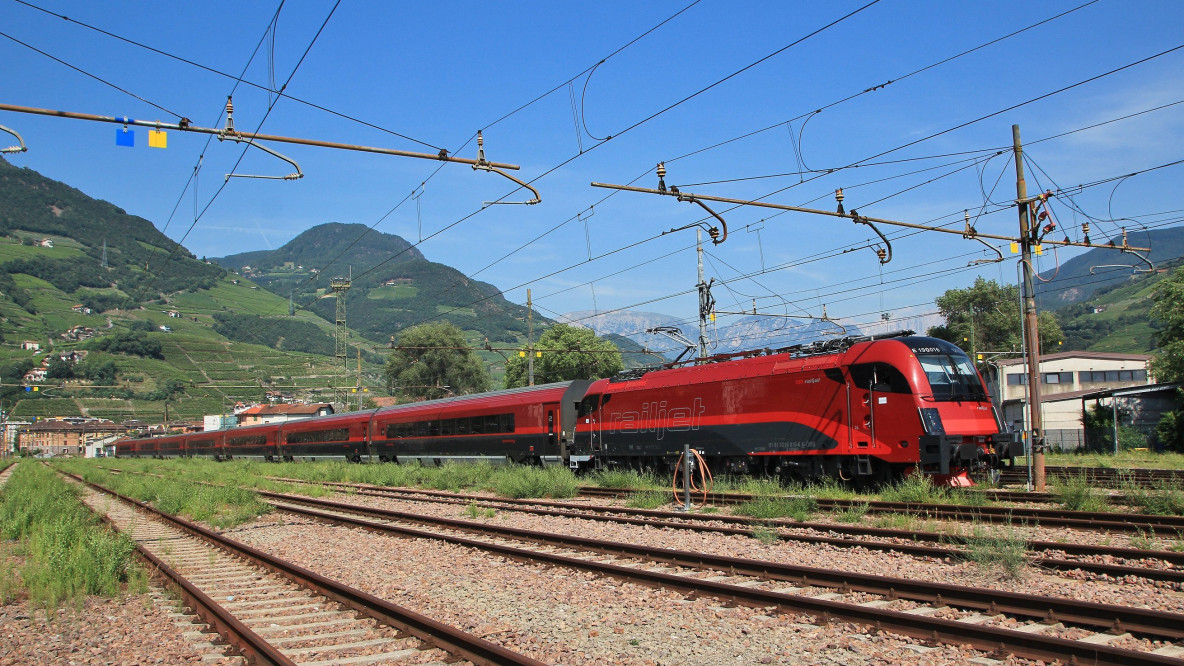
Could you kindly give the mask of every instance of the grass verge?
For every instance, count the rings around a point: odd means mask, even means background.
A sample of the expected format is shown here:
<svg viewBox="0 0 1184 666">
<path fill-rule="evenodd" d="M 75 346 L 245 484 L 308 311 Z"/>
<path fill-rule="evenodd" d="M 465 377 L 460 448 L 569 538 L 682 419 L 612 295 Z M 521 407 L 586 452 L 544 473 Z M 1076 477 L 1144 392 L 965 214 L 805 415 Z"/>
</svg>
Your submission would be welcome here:
<svg viewBox="0 0 1184 666">
<path fill-rule="evenodd" d="M 0 596 L 6 602 L 25 594 L 35 606 L 51 609 L 68 602 L 79 604 L 86 595 L 116 596 L 127 587 L 138 593 L 146 590 L 147 574 L 130 560 L 135 546 L 128 537 L 111 531 L 80 501 L 77 489 L 68 485 L 53 471 L 38 464 L 24 463 L 15 471 L 0 494 L 0 536 L 7 542 L 4 553 L 0 553 Z"/>
</svg>

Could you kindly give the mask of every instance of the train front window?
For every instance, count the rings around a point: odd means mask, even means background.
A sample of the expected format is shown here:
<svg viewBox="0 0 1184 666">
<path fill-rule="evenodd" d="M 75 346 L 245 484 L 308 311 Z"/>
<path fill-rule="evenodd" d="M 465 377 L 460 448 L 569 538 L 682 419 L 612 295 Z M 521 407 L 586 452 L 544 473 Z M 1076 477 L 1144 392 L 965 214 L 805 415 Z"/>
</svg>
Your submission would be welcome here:
<svg viewBox="0 0 1184 666">
<path fill-rule="evenodd" d="M 963 355 L 931 354 L 918 354 L 917 357 L 930 384 L 934 399 L 940 401 L 959 401 L 963 400 L 982 401 L 987 399 L 986 395 L 978 375 L 969 358 Z"/>
</svg>

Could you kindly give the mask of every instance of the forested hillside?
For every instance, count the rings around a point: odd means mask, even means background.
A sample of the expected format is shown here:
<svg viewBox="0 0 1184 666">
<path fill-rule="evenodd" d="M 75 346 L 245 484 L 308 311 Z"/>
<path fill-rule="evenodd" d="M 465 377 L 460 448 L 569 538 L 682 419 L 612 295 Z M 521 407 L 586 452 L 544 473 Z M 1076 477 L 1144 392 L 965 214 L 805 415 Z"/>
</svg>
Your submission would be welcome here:
<svg viewBox="0 0 1184 666">
<path fill-rule="evenodd" d="M 332 278 L 352 276 L 352 285 L 346 295 L 347 318 L 350 328 L 379 343 L 413 325 L 443 319 L 492 341 L 511 343 L 526 339 L 526 308 L 507 301 L 494 285 L 471 279 L 452 267 L 430 261 L 401 237 L 372 230 L 361 224 L 328 223 L 308 229 L 282 247 L 272 251 L 251 252 L 214 259 L 220 266 L 238 271 L 279 296 L 292 298 L 298 306 L 306 307 L 332 322 L 336 317 L 336 301 L 329 287 Z M 535 314 L 536 323 L 547 321 Z"/>
</svg>

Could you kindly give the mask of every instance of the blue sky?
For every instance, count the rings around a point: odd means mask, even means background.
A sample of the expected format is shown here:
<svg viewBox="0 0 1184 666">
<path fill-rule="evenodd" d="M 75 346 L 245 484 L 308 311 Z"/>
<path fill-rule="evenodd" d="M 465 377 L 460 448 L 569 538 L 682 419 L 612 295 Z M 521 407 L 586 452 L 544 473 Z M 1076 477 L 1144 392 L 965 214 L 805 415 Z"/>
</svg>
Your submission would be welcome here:
<svg viewBox="0 0 1184 666">
<path fill-rule="evenodd" d="M 475 132 L 483 128 L 488 159 L 522 165 L 516 175 L 539 188 L 542 204 L 482 206 L 484 201 L 526 199 L 509 181 L 464 165 L 282 144 L 269 146 L 297 161 L 306 177 L 297 181 L 223 178 L 240 158 L 237 174 L 285 174 L 292 169 L 261 151 L 191 133 L 169 132 L 167 150 L 149 149 L 146 129 L 138 128 L 135 149 L 115 146 L 115 125 L 0 111 L 0 124 L 21 132 L 30 151 L 7 158 L 150 220 L 200 257 L 278 247 L 311 226 L 327 222 L 359 223 L 418 242 L 424 255 L 500 287 L 512 301 L 524 302 L 528 287 L 543 314 L 629 308 L 693 319 L 696 314 L 694 231 L 662 232 L 703 221 L 702 209 L 668 198 L 591 188 L 592 181 L 656 187 L 655 164 L 665 160 L 668 184 L 704 194 L 834 209 L 834 188 L 845 188 L 845 208 L 880 218 L 959 226 L 967 209 L 983 233 L 1016 234 L 1015 173 L 1009 152 L 1012 124 L 1019 124 L 1027 150 L 1028 189 L 1065 188 L 1051 208 L 1062 230 L 1076 240 L 1087 220 L 1094 240 L 1127 228 L 1178 226 L 1183 208 L 1180 165 L 1077 190 L 1072 188 L 1184 159 L 1184 48 L 1084 84 L 1074 85 L 1184 44 L 1184 4 L 1173 0 L 1079 2 L 749 2 L 413 3 L 301 1 L 176 3 L 0 0 L 0 103 L 175 123 L 180 115 L 203 127 L 221 126 L 223 105 L 233 89 L 238 130 L 431 153 L 442 147 L 459 156 L 476 156 Z M 876 262 L 871 231 L 843 219 L 720 205 L 731 232 L 725 243 L 708 247 L 706 267 L 720 311 L 757 308 L 770 314 L 822 314 L 863 322 L 932 310 L 935 296 L 983 277 L 1014 282 L 1015 260 L 969 267 L 989 251 L 957 236 L 887 228 L 895 253 L 887 266 Z M 247 85 L 120 40 L 116 36 L 225 73 L 244 73 Z M 285 93 L 341 114 L 336 115 L 265 92 L 288 81 Z M 1070 13 L 947 62 L 941 61 L 1066 12 Z M 1041 270 L 1072 255 L 1042 256 Z"/>
</svg>

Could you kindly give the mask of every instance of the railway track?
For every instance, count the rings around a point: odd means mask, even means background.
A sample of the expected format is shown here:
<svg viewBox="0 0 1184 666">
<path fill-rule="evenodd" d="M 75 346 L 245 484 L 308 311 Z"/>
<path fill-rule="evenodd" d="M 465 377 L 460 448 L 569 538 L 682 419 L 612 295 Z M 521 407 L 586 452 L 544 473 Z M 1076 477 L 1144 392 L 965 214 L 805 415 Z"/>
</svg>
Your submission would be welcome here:
<svg viewBox="0 0 1184 666">
<path fill-rule="evenodd" d="M 816 621 L 845 620 L 926 640 L 968 645 L 1000 655 L 1008 652 L 1025 658 L 1097 664 L 1178 664 L 1184 649 L 1170 643 L 1184 639 L 1184 615 L 1158 611 L 869 575 L 605 541 L 387 510 L 276 493 L 260 493 L 279 509 L 315 519 L 410 538 L 425 538 L 475 548 L 512 559 L 585 570 L 645 585 L 675 589 L 691 596 L 710 595 L 732 603 L 810 614 Z"/>
<path fill-rule="evenodd" d="M 112 526 L 132 537 L 142 558 L 179 588 L 183 601 L 252 663 L 315 666 L 347 664 L 432 663 L 452 663 L 458 660 L 479 664 L 517 664 L 538 666 L 542 663 L 319 575 L 222 536 L 199 525 L 158 512 L 147 505 L 73 477 L 90 488 L 83 499 Z"/>
<path fill-rule="evenodd" d="M 284 482 L 326 486 L 357 494 L 505 510 L 544 516 L 553 516 L 663 528 L 746 536 L 752 536 L 754 524 L 767 528 L 782 528 L 789 531 L 775 533 L 779 540 L 907 554 L 916 557 L 960 559 L 974 539 L 962 536 L 936 532 L 882 528 L 843 524 L 802 522 L 783 519 L 763 520 L 717 514 L 704 514 L 526 499 L 493 498 L 440 491 L 330 482 L 315 482 L 275 478 Z M 1045 570 L 1070 572 L 1079 571 L 1115 579 L 1138 578 L 1184 586 L 1184 552 L 1057 541 L 1027 540 L 1023 545 L 1029 564 Z"/>
<path fill-rule="evenodd" d="M 1025 507 L 981 506 L 816 498 L 816 506 L 822 510 L 840 510 L 858 508 L 872 514 L 906 514 L 924 518 L 1022 526 L 1050 526 L 1123 533 L 1154 533 L 1164 535 L 1184 536 L 1184 517 L 1123 513 L 1073 511 Z M 756 495 L 734 494 L 708 494 L 707 501 L 714 504 L 735 505 L 753 501 Z M 621 498 L 636 491 L 583 487 L 580 494 L 592 497 Z"/>
<path fill-rule="evenodd" d="M 783 528 L 776 535 L 780 540 L 901 553 L 916 557 L 961 559 L 972 540 L 962 536 L 925 531 L 903 530 L 840 524 L 800 522 L 780 519 L 755 521 L 745 517 L 576 504 L 543 500 L 518 500 L 430 491 L 364 486 L 347 486 L 350 492 L 379 497 L 399 497 L 416 501 L 445 503 L 550 516 L 629 524 L 649 527 L 752 536 L 754 524 L 769 528 Z M 1029 563 L 1039 568 L 1058 571 L 1081 571 L 1117 579 L 1134 577 L 1184 586 L 1184 552 L 1034 540 L 1024 542 L 1024 549 L 1030 553 Z"/>
<path fill-rule="evenodd" d="M 1136 468 L 1124 469 L 1088 467 L 1056 466 L 1045 466 L 1046 477 L 1050 479 L 1065 480 L 1075 478 L 1082 478 L 1095 485 L 1109 487 L 1120 487 L 1125 484 L 1131 484 L 1142 487 L 1151 487 L 1162 484 L 1184 484 L 1184 470 Z M 1026 467 L 1004 468 L 1001 473 L 1000 482 L 1007 484 L 1026 483 L 1028 478 Z"/>
</svg>

